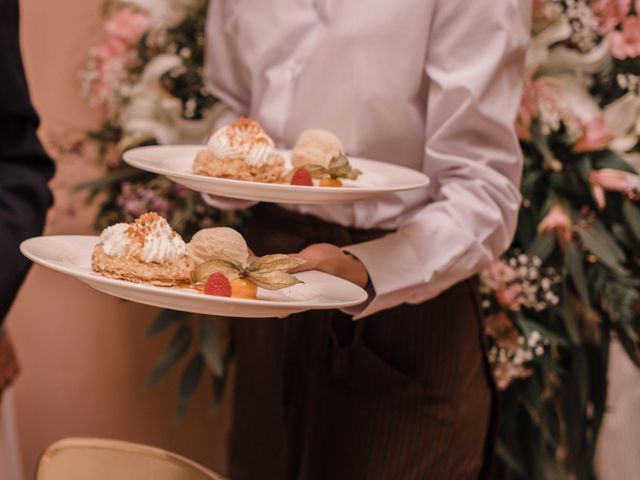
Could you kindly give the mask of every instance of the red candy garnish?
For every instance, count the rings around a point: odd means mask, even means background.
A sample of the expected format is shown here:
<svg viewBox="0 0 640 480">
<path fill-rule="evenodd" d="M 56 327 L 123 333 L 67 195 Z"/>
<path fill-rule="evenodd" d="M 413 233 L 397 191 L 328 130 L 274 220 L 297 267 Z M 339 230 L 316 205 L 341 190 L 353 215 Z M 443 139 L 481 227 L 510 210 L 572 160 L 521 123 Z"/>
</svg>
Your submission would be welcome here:
<svg viewBox="0 0 640 480">
<path fill-rule="evenodd" d="M 212 273 L 208 278 L 206 283 L 204 287 L 204 293 L 210 295 L 227 297 L 231 297 L 232 292 L 232 288 L 230 283 L 228 279 L 224 274 L 220 273 Z"/>
<path fill-rule="evenodd" d="M 291 180 L 291 185 L 309 186 L 313 186 L 313 181 L 311 175 L 307 169 L 303 168 L 298 168 L 294 173 Z"/>
</svg>

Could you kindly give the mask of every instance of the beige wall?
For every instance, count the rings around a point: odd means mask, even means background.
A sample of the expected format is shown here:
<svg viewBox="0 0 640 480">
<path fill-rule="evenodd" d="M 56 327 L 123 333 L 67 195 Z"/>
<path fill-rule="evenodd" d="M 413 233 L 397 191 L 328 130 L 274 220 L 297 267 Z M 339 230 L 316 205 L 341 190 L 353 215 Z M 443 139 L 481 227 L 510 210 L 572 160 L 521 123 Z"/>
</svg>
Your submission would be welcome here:
<svg viewBox="0 0 640 480">
<path fill-rule="evenodd" d="M 8 318 L 9 327 L 17 344 L 23 371 L 15 389 L 19 435 L 27 478 L 32 478 L 34 466 L 42 449 L 57 439 L 70 436 L 108 437 L 151 444 L 178 452 L 217 469 L 224 469 L 224 441 L 228 427 L 228 404 L 218 413 L 212 413 L 210 405 L 210 388 L 200 388 L 186 420 L 178 426 L 173 421 L 179 372 L 175 372 L 149 391 L 144 390 L 143 383 L 155 360 L 162 351 L 171 334 L 149 339 L 144 337 L 144 331 L 156 310 L 105 296 L 74 280 L 34 266 Z M 96 122 L 95 114 L 88 109 L 78 95 L 77 72 L 89 44 L 100 37 L 99 11 L 103 0 L 21 0 L 23 52 L 34 103 L 41 114 L 44 135 L 86 128 Z M 91 210 L 70 194 L 70 188 L 78 182 L 100 174 L 99 167 L 83 157 L 56 158 L 58 171 L 53 183 L 56 199 L 56 207 L 50 212 L 47 233 L 90 233 Z"/>
</svg>

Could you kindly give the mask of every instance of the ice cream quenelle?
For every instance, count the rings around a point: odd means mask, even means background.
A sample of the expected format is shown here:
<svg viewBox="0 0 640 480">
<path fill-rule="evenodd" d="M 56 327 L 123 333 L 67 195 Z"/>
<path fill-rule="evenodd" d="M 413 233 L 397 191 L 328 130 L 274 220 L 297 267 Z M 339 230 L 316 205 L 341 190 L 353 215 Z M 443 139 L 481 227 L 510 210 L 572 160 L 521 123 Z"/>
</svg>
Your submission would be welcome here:
<svg viewBox="0 0 640 480">
<path fill-rule="evenodd" d="M 160 286 L 173 286 L 188 283 L 195 263 L 187 254 L 186 244 L 178 234 L 173 230 L 165 219 L 154 212 L 142 215 L 131 224 L 121 223 L 106 228 L 101 234 L 99 243 L 95 246 L 92 256 L 92 267 L 95 272 L 110 277 L 140 283 L 148 283 Z"/>
<path fill-rule="evenodd" d="M 258 122 L 247 118 L 241 118 L 236 121 L 218 130 L 211 135 L 205 148 L 198 153 L 192 167 L 195 174 L 217 177 L 262 182 L 274 182 L 281 179 L 284 169 L 284 161 L 277 152 L 273 141 Z"/>
<path fill-rule="evenodd" d="M 318 165 L 324 167 L 328 167 L 331 159 L 344 150 L 342 143 L 337 136 L 327 130 L 315 129 L 311 129 L 301 133 L 292 151 L 292 167 L 297 168 L 309 165 Z"/>
<path fill-rule="evenodd" d="M 196 265 L 204 262 L 209 259 L 213 258 L 230 262 L 243 267 L 247 265 L 249 254 L 249 250 L 245 240 L 240 233 L 231 228 L 225 227 L 215 227 L 201 230 L 197 232 L 187 246 L 188 252 Z"/>
</svg>

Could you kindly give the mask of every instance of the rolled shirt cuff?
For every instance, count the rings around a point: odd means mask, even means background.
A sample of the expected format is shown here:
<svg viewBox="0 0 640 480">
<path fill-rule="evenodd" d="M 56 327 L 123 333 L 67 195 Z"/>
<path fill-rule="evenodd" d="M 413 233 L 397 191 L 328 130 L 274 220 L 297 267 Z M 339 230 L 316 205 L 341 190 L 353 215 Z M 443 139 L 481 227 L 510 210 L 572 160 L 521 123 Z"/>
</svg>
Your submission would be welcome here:
<svg viewBox="0 0 640 480">
<path fill-rule="evenodd" d="M 404 303 L 416 304 L 433 298 L 456 283 L 472 275 L 491 260 L 491 256 L 482 245 L 466 231 L 443 217 L 429 219 L 434 221 L 430 227 L 419 232 L 396 232 L 375 240 L 347 246 L 343 250 L 357 257 L 367 268 L 373 289 L 373 295 L 363 304 L 344 311 L 357 320 L 383 310 L 395 307 Z M 421 244 L 420 254 L 414 246 L 418 237 Z"/>
</svg>

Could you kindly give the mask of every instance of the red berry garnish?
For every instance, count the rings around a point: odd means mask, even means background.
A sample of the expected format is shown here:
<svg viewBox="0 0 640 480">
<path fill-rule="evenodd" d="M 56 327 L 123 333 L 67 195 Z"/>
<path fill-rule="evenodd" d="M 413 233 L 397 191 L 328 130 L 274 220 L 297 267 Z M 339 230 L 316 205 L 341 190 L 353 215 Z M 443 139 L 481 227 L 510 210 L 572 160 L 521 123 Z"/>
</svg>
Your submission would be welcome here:
<svg viewBox="0 0 640 480">
<path fill-rule="evenodd" d="M 204 287 L 204 293 L 210 295 L 227 297 L 231 297 L 232 292 L 232 288 L 230 283 L 227 277 L 221 273 L 217 272 L 210 275 L 207 280 Z"/>
<path fill-rule="evenodd" d="M 303 168 L 298 168 L 294 173 L 291 180 L 291 185 L 309 186 L 313 186 L 313 181 L 310 173 L 307 169 Z"/>
</svg>

